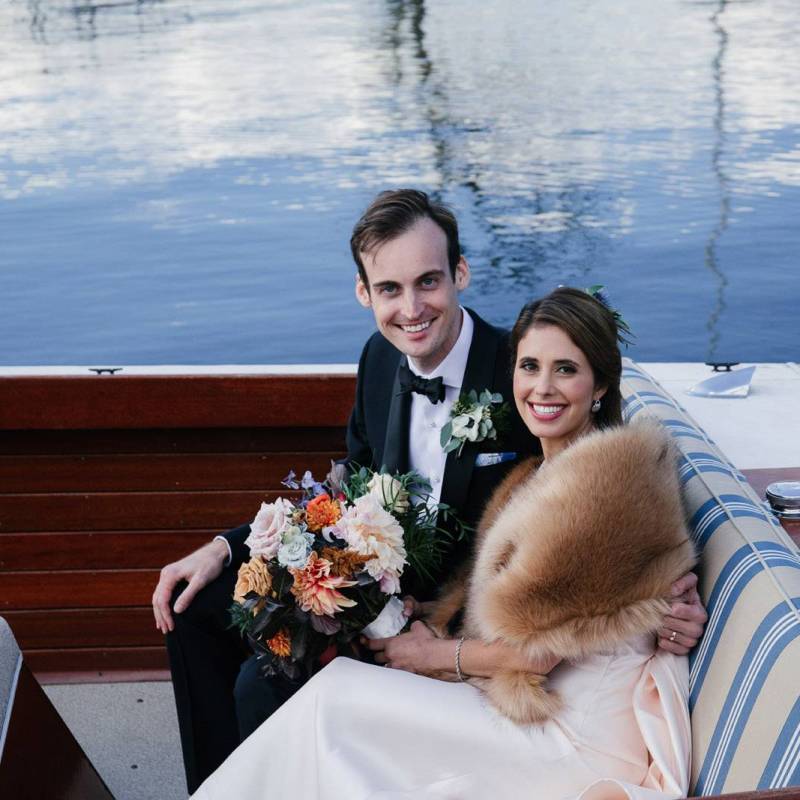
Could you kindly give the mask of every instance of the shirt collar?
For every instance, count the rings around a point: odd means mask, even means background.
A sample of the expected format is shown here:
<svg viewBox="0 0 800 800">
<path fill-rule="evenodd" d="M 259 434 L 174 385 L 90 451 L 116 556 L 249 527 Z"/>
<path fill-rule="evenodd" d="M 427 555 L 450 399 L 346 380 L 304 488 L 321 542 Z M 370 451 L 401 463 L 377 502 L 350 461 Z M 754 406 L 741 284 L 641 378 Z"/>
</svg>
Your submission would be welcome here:
<svg viewBox="0 0 800 800">
<path fill-rule="evenodd" d="M 454 346 L 440 364 L 429 373 L 422 372 L 412 357 L 408 357 L 409 367 L 416 374 L 426 378 L 442 377 L 444 385 L 460 389 L 463 380 L 474 330 L 474 323 L 471 316 L 464 308 L 460 307 L 462 318 L 460 333 Z"/>
</svg>

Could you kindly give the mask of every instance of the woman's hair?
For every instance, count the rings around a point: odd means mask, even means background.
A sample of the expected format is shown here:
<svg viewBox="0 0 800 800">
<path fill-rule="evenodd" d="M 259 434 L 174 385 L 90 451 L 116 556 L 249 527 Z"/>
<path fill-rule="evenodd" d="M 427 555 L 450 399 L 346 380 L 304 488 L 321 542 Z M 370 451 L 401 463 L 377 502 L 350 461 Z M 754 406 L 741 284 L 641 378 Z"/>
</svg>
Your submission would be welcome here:
<svg viewBox="0 0 800 800">
<path fill-rule="evenodd" d="M 606 388 L 606 392 L 601 401 L 601 409 L 593 416 L 596 427 L 602 428 L 622 424 L 620 381 L 622 367 L 619 346 L 619 330 L 612 311 L 601 302 L 583 290 L 567 287 L 560 287 L 541 299 L 530 302 L 523 307 L 511 332 L 510 343 L 513 370 L 520 341 L 533 325 L 553 325 L 562 330 L 585 355 L 592 369 L 596 386 Z"/>
</svg>

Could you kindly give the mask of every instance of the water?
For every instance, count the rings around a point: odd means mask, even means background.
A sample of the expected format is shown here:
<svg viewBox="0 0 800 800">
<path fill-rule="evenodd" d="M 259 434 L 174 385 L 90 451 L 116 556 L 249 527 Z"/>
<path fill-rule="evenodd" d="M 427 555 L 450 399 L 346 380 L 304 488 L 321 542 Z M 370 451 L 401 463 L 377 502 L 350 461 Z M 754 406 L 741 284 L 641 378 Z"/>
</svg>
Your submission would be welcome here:
<svg viewBox="0 0 800 800">
<path fill-rule="evenodd" d="M 0 365 L 353 362 L 373 325 L 370 314 L 355 303 L 348 240 L 352 225 L 377 190 L 418 185 L 455 207 L 474 280 L 463 301 L 497 324 L 511 324 L 521 303 L 558 285 L 604 283 L 638 337 L 629 354 L 643 360 L 799 360 L 797 268 L 800 200 L 800 8 L 795 0 L 693 2 L 624 0 L 499 0 L 488 4 L 463 0 L 126 1 L 6 0 L 0 12 Z"/>
</svg>

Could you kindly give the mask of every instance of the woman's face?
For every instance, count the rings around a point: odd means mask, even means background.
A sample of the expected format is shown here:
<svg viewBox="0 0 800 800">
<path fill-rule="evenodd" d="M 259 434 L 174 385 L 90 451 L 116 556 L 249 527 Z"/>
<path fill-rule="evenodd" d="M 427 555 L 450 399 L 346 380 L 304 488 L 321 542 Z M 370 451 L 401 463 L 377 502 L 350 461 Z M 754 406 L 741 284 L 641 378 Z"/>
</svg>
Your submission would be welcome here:
<svg viewBox="0 0 800 800">
<path fill-rule="evenodd" d="M 529 328 L 520 341 L 517 352 L 513 380 L 514 397 L 520 416 L 533 434 L 541 439 L 545 458 L 553 455 L 592 427 L 591 404 L 605 394 L 605 388 L 595 387 L 593 372 L 585 355 L 560 328 L 553 325 L 536 325 Z"/>
</svg>

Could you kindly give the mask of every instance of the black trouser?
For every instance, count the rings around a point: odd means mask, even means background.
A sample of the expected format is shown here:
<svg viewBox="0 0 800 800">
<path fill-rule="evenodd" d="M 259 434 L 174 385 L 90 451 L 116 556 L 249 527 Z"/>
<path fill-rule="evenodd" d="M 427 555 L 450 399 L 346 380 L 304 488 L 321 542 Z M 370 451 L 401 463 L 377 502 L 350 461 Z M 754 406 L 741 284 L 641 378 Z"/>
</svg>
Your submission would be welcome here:
<svg viewBox="0 0 800 800">
<path fill-rule="evenodd" d="M 228 566 L 216 580 L 200 591 L 183 614 L 173 614 L 175 629 L 166 638 L 179 724 L 188 791 L 193 793 L 239 744 L 284 702 L 300 686 L 283 680 L 265 678 L 258 674 L 257 663 L 237 631 L 230 627 L 229 609 L 238 570 Z M 183 583 L 173 595 L 173 602 L 183 588 Z"/>
</svg>

